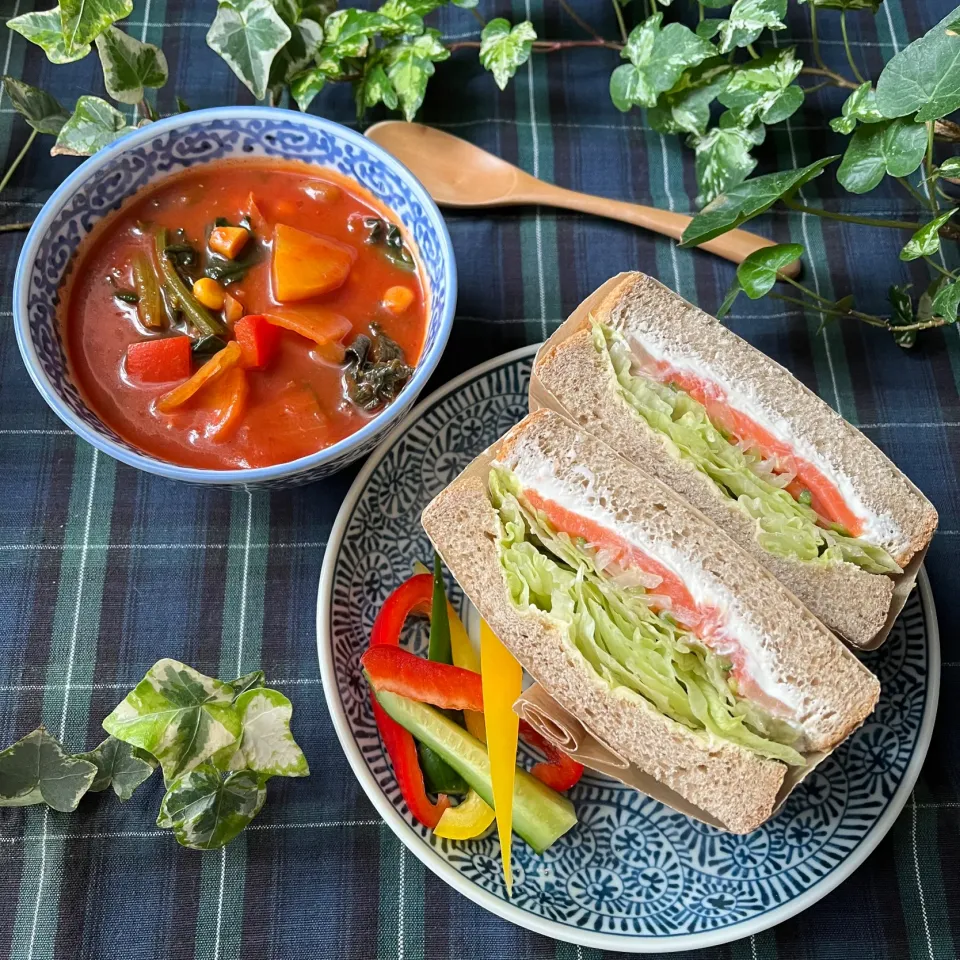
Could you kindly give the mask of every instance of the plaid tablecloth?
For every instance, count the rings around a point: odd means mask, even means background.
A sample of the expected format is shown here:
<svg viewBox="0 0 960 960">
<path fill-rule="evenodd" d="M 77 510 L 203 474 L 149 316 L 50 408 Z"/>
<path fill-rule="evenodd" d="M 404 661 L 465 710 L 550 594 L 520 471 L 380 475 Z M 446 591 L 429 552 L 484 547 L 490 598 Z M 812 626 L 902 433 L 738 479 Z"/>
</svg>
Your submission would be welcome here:
<svg viewBox="0 0 960 960">
<path fill-rule="evenodd" d="M 100 721 L 157 658 L 172 655 L 210 674 L 234 675 L 259 666 L 295 703 L 295 729 L 314 773 L 307 781 L 272 781 L 269 803 L 250 829 L 221 853 L 187 852 L 152 824 L 161 794 L 157 777 L 123 806 L 108 794 L 89 796 L 72 816 L 36 808 L 0 810 L 0 956 L 78 958 L 589 958 L 596 953 L 536 936 L 485 913 L 424 870 L 380 821 L 347 766 L 324 706 L 315 650 L 314 614 L 318 576 L 331 524 L 355 470 L 305 489 L 270 495 L 205 491 L 138 474 L 76 440 L 50 412 L 27 378 L 11 330 L 10 294 L 22 233 L 0 236 L 0 745 L 44 723 L 74 750 L 89 749 L 101 739 Z M 741 300 L 730 321 L 733 329 L 786 365 L 890 454 L 935 502 L 942 520 L 927 561 L 939 612 L 944 661 L 939 722 L 917 789 L 890 834 L 854 876 L 808 911 L 777 928 L 697 957 L 954 959 L 960 945 L 960 741 L 958 737 L 960 568 L 960 343 L 957 330 L 929 334 L 908 354 L 883 335 L 851 322 L 817 333 L 818 318 L 784 304 Z M 535 58 L 503 95 L 467 50 L 440 66 L 421 119 L 461 135 L 560 185 L 677 210 L 691 210 L 696 190 L 691 153 L 645 126 L 639 113 L 618 114 L 606 94 L 615 52 L 580 50 Z M 616 271 L 640 267 L 712 312 L 732 277 L 732 266 L 629 227 L 569 213 L 528 209 L 447 217 L 459 263 L 460 299 L 453 335 L 432 386 L 489 357 L 544 338 L 580 299 Z M 882 313 L 887 284 L 904 280 L 926 286 L 926 267 L 897 261 L 901 236 L 778 210 L 755 223 L 756 229 L 809 248 L 808 280 L 826 297 L 853 292 L 864 309 Z M 172 77 L 159 99 L 160 112 L 172 112 L 176 93 L 196 108 L 251 100 L 203 40 L 214 5 L 186 0 L 138 0 L 127 30 L 164 47 Z M 867 76 L 951 9 L 946 0 L 886 0 L 878 16 L 850 17 L 856 54 Z M 761 170 L 793 167 L 837 149 L 824 124 L 843 96 L 824 90 L 767 140 Z M 20 37 L 0 28 L 2 71 L 49 88 L 65 102 L 102 89 L 96 57 L 54 68 Z M 0 221 L 31 219 L 74 161 L 49 158 L 39 144 L 0 200 Z M 845 194 L 829 173 L 804 189 L 807 200 L 836 210 L 902 218 L 911 206 L 907 194 L 880 189 L 860 198 Z M 482 1 L 483 14 L 533 19 L 541 38 L 577 37 L 576 28 L 551 0 Z M 27 127 L 0 97 L 0 141 L 6 166 L 24 144 Z M 315 108 L 344 123 L 355 122 L 348 90 L 322 94 Z M 463 11 L 441 12 L 438 25 L 447 37 L 477 38 L 476 23 Z M 843 66 L 837 14 L 820 15 L 824 51 L 831 65 Z M 790 28 L 778 37 L 808 55 L 806 8 L 791 5 Z M 576 7 L 612 38 L 616 26 L 609 2 L 581 0 Z M 1 20 L 33 8 L 33 0 L 3 0 Z"/>
</svg>

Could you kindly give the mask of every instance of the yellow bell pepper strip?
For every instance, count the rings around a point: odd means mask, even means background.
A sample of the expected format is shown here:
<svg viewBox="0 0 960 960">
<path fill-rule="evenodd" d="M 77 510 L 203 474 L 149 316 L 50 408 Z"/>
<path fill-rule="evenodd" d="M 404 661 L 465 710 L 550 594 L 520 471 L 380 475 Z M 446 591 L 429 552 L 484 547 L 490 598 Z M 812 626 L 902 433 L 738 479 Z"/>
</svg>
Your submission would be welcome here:
<svg viewBox="0 0 960 960">
<path fill-rule="evenodd" d="M 434 831 L 438 837 L 453 840 L 467 840 L 476 838 L 486 833 L 494 821 L 495 812 L 472 788 L 464 801 L 455 807 L 451 807 L 444 811 Z"/>
<path fill-rule="evenodd" d="M 160 397 L 156 402 L 157 410 L 163 413 L 169 413 L 185 404 L 204 386 L 222 376 L 230 369 L 236 366 L 241 356 L 241 349 L 235 341 L 230 341 L 224 348 L 215 354 L 186 381 Z"/>
<path fill-rule="evenodd" d="M 512 896 L 511 844 L 512 840 L 512 814 L 519 722 L 519 718 L 512 707 L 522 690 L 522 668 L 485 622 L 481 620 L 480 637 L 480 652 L 484 710 L 494 805 L 501 848 L 503 874 L 508 896 Z"/>
</svg>

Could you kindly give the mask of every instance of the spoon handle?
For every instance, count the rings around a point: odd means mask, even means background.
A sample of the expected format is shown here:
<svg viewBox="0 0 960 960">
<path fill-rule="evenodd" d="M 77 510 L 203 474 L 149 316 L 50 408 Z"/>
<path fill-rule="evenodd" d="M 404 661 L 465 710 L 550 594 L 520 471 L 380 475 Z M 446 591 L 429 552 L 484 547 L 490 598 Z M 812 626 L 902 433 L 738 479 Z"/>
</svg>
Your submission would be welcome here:
<svg viewBox="0 0 960 960">
<path fill-rule="evenodd" d="M 573 191 L 539 181 L 524 180 L 519 189 L 511 198 L 511 202 L 533 203 L 575 210 L 626 222 L 679 240 L 692 217 L 688 215 Z M 749 255 L 761 248 L 775 245 L 775 241 L 736 228 L 701 245 L 699 248 L 739 264 Z M 794 277 L 799 273 L 801 264 L 799 259 L 779 270 L 782 276 Z"/>
</svg>

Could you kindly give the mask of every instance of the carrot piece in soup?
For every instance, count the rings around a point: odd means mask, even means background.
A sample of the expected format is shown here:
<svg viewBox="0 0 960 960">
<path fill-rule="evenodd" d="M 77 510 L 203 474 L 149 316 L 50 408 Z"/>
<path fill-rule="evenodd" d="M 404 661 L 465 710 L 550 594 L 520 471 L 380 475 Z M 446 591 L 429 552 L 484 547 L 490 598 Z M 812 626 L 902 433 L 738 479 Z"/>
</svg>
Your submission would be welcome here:
<svg viewBox="0 0 960 960">
<path fill-rule="evenodd" d="M 219 441 L 227 440 L 233 435 L 245 415 L 249 390 L 249 386 L 245 372 L 238 367 L 231 367 L 220 376 L 203 387 L 199 393 L 198 400 L 203 408 L 211 410 L 214 415 L 205 430 L 205 437 Z"/>
<path fill-rule="evenodd" d="M 228 370 L 238 364 L 241 356 L 241 348 L 236 342 L 232 341 L 212 357 L 185 382 L 157 399 L 156 408 L 163 413 L 168 413 L 180 407 L 193 397 L 204 385 L 221 376 Z"/>
<path fill-rule="evenodd" d="M 384 295 L 382 303 L 385 308 L 391 313 L 398 316 L 406 312 L 412 304 L 414 299 L 414 293 L 410 288 L 402 285 L 398 285 L 388 288 Z"/>
<path fill-rule="evenodd" d="M 321 307 L 306 307 L 299 309 L 280 309 L 264 315 L 265 319 L 270 323 L 290 330 L 316 342 L 320 346 L 338 342 L 352 329 L 352 324 L 346 317 Z"/>
<path fill-rule="evenodd" d="M 240 253 L 250 237 L 249 231 L 242 227 L 225 226 L 214 228 L 211 232 L 208 242 L 210 249 L 228 259 L 235 259 Z"/>
<path fill-rule="evenodd" d="M 127 349 L 125 366 L 127 374 L 131 379 L 146 383 L 158 383 L 189 378 L 191 371 L 191 338 L 186 336 L 175 336 L 166 338 L 150 340 L 130 344 Z"/>
<path fill-rule="evenodd" d="M 225 320 L 229 323 L 234 324 L 242 318 L 244 314 L 244 309 L 243 304 L 229 293 L 225 291 L 223 309 Z"/>
<path fill-rule="evenodd" d="M 248 315 L 237 321 L 233 330 L 242 352 L 242 365 L 249 369 L 258 369 L 266 367 L 276 354 L 279 344 L 281 332 L 279 327 L 269 322 L 267 318 L 261 315 Z"/>
<path fill-rule="evenodd" d="M 329 292 L 338 288 L 344 283 L 357 257 L 357 250 L 331 238 L 314 235 L 283 224 L 277 224 L 274 233 L 272 273 L 275 298 L 282 302 L 301 300 Z"/>
</svg>

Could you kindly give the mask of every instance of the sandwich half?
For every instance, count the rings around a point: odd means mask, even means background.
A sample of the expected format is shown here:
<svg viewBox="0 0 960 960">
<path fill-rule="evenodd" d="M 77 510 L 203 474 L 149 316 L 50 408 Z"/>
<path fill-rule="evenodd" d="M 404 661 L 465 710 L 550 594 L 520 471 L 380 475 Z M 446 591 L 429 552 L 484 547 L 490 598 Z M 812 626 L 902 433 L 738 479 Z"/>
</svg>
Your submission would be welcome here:
<svg viewBox="0 0 960 960">
<path fill-rule="evenodd" d="M 426 532 L 458 582 L 496 634 L 548 693 L 615 751 L 735 833 L 749 832 L 770 816 L 789 767 L 804 767 L 810 755 L 832 749 L 871 714 L 879 693 L 879 682 L 781 583 L 707 519 L 654 478 L 613 455 L 607 446 L 557 414 L 543 409 L 526 418 L 425 507 L 421 520 Z"/>
<path fill-rule="evenodd" d="M 896 578 L 910 559 L 927 546 L 937 525 L 937 511 L 910 480 L 870 441 L 780 365 L 655 280 L 638 273 L 627 275 L 571 336 L 540 351 L 532 375 L 571 419 L 609 444 L 620 455 L 653 474 L 717 524 L 768 569 L 832 629 L 857 646 L 867 646 L 888 620 Z"/>
</svg>

